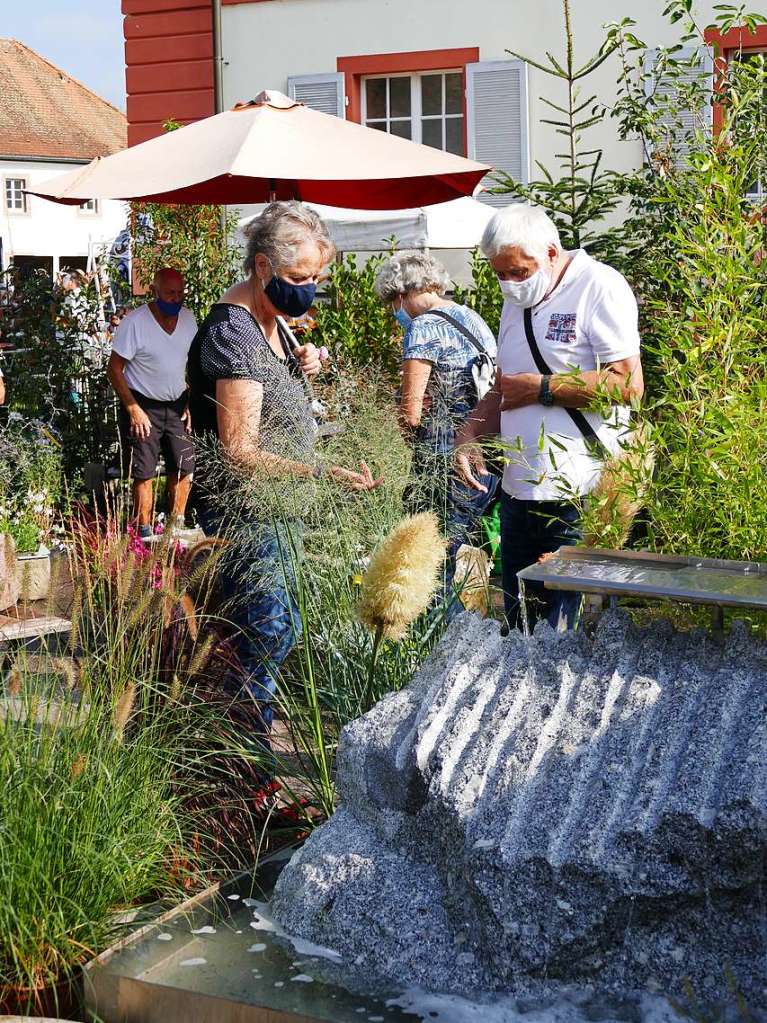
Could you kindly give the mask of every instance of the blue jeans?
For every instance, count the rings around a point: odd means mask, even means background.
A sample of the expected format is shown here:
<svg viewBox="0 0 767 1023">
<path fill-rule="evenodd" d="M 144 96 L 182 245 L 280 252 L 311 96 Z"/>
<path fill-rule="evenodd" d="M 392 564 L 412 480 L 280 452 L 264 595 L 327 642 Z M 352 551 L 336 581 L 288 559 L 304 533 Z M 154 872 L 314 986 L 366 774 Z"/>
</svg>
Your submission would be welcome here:
<svg viewBox="0 0 767 1023">
<path fill-rule="evenodd" d="M 501 491 L 501 551 L 505 614 L 510 628 L 523 628 L 517 573 L 538 561 L 543 554 L 553 552 L 561 546 L 575 546 L 581 539 L 579 510 L 571 502 L 518 500 Z M 534 626 L 536 620 L 546 618 L 552 627 L 574 627 L 580 605 L 581 594 L 566 591 L 546 590 L 542 584 L 527 582 L 525 586 L 525 602 L 530 628 Z"/>
<path fill-rule="evenodd" d="M 499 479 L 490 473 L 479 478 L 487 488 L 487 493 L 482 493 L 468 486 L 459 479 L 454 471 L 452 453 L 444 455 L 435 454 L 421 455 L 417 450 L 413 460 L 412 481 L 404 497 L 405 509 L 410 514 L 427 511 L 435 511 L 448 543 L 441 595 L 441 602 L 445 609 L 445 618 L 448 622 L 463 609 L 454 587 L 457 551 L 463 545 L 471 542 L 481 517 L 493 500 Z"/>
<path fill-rule="evenodd" d="M 242 543 L 234 543 L 224 550 L 218 569 L 222 589 L 229 608 L 228 614 L 237 631 L 233 642 L 245 679 L 226 678 L 224 683 L 240 692 L 244 688 L 256 702 L 265 727 L 270 729 L 273 718 L 272 704 L 279 668 L 295 645 L 301 633 L 301 619 L 295 595 L 296 585 L 294 566 L 301 553 L 302 525 L 296 522 L 277 523 L 253 521 L 253 543 L 244 551 Z M 226 517 L 206 501 L 195 501 L 196 510 L 205 534 L 226 536 Z M 242 522 L 237 522 L 238 532 L 242 533 Z"/>
</svg>

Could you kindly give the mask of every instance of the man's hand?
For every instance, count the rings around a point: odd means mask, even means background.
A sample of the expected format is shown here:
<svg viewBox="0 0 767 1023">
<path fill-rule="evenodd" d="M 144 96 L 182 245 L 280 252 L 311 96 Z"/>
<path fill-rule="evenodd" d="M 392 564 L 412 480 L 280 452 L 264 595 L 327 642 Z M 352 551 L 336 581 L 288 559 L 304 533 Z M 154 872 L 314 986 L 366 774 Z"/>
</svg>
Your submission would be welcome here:
<svg viewBox="0 0 767 1023">
<path fill-rule="evenodd" d="M 330 467 L 329 474 L 334 480 L 355 491 L 371 491 L 379 487 L 383 481 L 383 476 L 375 480 L 367 464 L 363 460 L 360 464 L 360 471 L 356 472 L 339 466 Z"/>
<path fill-rule="evenodd" d="M 299 362 L 302 371 L 306 377 L 311 378 L 315 377 L 320 371 L 322 362 L 321 353 L 312 342 L 307 344 L 294 348 L 294 353 Z"/>
<path fill-rule="evenodd" d="M 151 423 L 147 414 L 138 404 L 134 404 L 127 409 L 130 420 L 130 431 L 133 436 L 142 440 L 148 439 L 151 432 Z"/>
<path fill-rule="evenodd" d="M 536 373 L 518 373 L 516 374 L 503 374 L 500 378 L 500 389 L 502 398 L 501 411 L 516 409 L 537 403 L 541 384 L 541 375 Z"/>
<path fill-rule="evenodd" d="M 478 444 L 465 444 L 457 449 L 454 456 L 456 471 L 463 482 L 474 489 L 482 493 L 488 493 L 488 488 L 477 478 L 488 473 L 484 455 L 481 448 Z"/>
<path fill-rule="evenodd" d="M 180 417 L 181 421 L 185 424 L 185 430 L 187 434 L 192 434 L 192 419 L 190 410 L 188 405 L 183 412 Z"/>
</svg>

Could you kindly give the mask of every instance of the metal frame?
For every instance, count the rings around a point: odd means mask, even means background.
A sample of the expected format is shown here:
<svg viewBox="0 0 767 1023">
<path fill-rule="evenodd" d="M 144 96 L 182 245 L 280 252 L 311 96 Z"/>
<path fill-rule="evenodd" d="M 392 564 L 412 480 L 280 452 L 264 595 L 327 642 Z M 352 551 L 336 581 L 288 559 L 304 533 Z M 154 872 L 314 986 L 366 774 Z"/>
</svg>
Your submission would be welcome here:
<svg viewBox="0 0 767 1023">
<path fill-rule="evenodd" d="M 547 560 L 531 566 L 518 573 L 519 580 L 541 582 L 548 589 L 573 591 L 621 596 L 639 596 L 713 606 L 717 608 L 731 607 L 767 610 L 767 563 L 737 561 L 654 554 L 648 552 L 605 550 L 582 547 L 561 547 Z M 730 576 L 761 578 L 765 579 L 764 596 L 698 590 L 685 584 L 671 585 L 660 588 L 651 581 L 636 581 L 596 580 L 578 573 L 578 562 L 585 562 L 655 567 L 707 569 Z M 568 562 L 574 567 L 572 572 L 552 573 L 551 566 Z"/>
</svg>

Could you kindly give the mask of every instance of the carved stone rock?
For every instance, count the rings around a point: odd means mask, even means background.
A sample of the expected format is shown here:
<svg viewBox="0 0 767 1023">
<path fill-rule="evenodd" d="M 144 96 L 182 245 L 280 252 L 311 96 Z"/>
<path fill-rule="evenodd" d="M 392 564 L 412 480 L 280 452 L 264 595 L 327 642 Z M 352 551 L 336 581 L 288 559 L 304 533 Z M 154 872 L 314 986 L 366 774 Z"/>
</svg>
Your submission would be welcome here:
<svg viewBox="0 0 767 1023">
<path fill-rule="evenodd" d="M 682 997 L 690 986 L 705 1003 L 731 998 L 734 986 L 755 1006 L 767 1006 L 764 870 L 767 847 L 767 648 L 738 627 L 724 640 L 701 633 L 681 634 L 665 623 L 639 630 L 620 614 L 604 616 L 594 638 L 539 626 L 533 638 L 499 636 L 498 625 L 467 614 L 458 618 L 412 684 L 345 728 L 338 757 L 339 811 L 310 837 L 279 879 L 274 900 L 275 916 L 288 931 L 336 950 L 373 982 L 465 994 L 520 991 L 540 983 L 593 984 L 605 992 L 648 991 Z"/>
</svg>

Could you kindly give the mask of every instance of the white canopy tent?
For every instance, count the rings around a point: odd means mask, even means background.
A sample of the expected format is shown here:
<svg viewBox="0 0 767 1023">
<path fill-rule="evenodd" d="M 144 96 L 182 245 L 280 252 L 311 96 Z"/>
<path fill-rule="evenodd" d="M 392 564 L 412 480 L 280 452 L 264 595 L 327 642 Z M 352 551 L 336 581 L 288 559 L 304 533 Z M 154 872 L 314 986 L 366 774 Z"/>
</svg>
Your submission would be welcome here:
<svg viewBox="0 0 767 1023">
<path fill-rule="evenodd" d="M 397 248 L 470 249 L 478 245 L 485 227 L 496 210 L 470 197 L 465 197 L 434 205 L 401 210 L 383 211 L 339 208 L 310 203 L 327 224 L 330 235 L 339 252 L 374 252 L 388 249 L 391 237 L 395 237 Z M 243 208 L 237 225 L 241 228 L 264 208 L 262 204 Z"/>
</svg>

